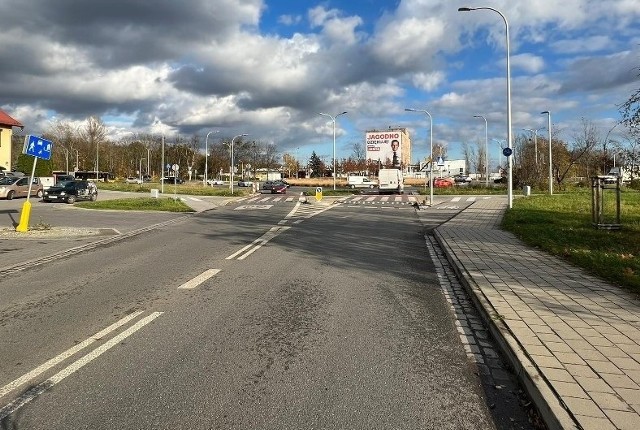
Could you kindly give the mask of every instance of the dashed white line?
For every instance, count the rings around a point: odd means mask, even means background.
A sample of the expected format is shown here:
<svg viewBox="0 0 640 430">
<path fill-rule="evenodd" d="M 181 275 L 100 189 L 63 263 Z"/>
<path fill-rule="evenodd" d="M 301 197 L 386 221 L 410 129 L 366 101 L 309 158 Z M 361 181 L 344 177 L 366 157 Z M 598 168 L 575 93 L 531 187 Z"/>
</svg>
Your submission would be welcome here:
<svg viewBox="0 0 640 430">
<path fill-rule="evenodd" d="M 220 272 L 220 269 L 209 269 L 204 272 L 179 286 L 178 289 L 194 289 L 202 283 L 210 278 Z"/>
</svg>

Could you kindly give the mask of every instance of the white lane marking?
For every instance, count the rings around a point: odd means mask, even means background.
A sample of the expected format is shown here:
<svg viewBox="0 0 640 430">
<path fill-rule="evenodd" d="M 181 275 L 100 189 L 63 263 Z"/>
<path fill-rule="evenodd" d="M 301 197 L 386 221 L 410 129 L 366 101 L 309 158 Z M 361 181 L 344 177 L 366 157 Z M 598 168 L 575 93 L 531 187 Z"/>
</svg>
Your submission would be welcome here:
<svg viewBox="0 0 640 430">
<path fill-rule="evenodd" d="M 373 197 L 369 197 L 364 200 L 366 201 L 372 201 L 376 200 L 376 198 L 374 195 Z"/>
<path fill-rule="evenodd" d="M 299 200 L 292 209 L 284 218 L 285 220 L 291 218 L 295 213 L 298 209 L 300 207 L 301 203 Z"/>
<path fill-rule="evenodd" d="M 364 198 L 365 197 L 359 196 L 357 197 L 355 197 L 350 200 L 354 201 L 358 201 Z"/>
<path fill-rule="evenodd" d="M 468 200 L 466 201 L 470 202 L 474 202 L 476 199 L 476 197 L 470 197 L 466 199 Z"/>
<path fill-rule="evenodd" d="M 287 222 L 287 220 L 283 220 L 285 219 L 281 220 L 278 222 L 278 225 L 285 225 Z"/>
<path fill-rule="evenodd" d="M 271 240 L 277 236 L 282 232 L 287 230 L 292 227 L 282 226 L 273 227 L 259 238 L 255 240 L 230 256 L 226 257 L 227 260 L 233 259 L 237 257 L 238 260 L 243 260 L 250 255 L 256 251 Z"/>
<path fill-rule="evenodd" d="M 400 196 L 396 196 L 395 199 L 396 202 L 401 202 L 403 199 L 404 198 Z"/>
<path fill-rule="evenodd" d="M 258 199 L 260 197 L 253 197 L 246 200 L 248 202 L 252 202 Z"/>
<path fill-rule="evenodd" d="M 287 197 L 285 200 L 285 202 L 292 202 L 294 198 L 292 197 Z"/>
<path fill-rule="evenodd" d="M 461 200 L 461 197 L 455 197 L 450 201 L 455 202 L 457 202 Z"/>
<path fill-rule="evenodd" d="M 381 201 L 385 202 L 389 200 L 390 197 L 388 196 L 383 196 L 385 197 L 381 197 Z"/>
<path fill-rule="evenodd" d="M 276 197 L 271 201 L 276 202 L 280 202 L 278 201 L 282 200 L 283 197 Z"/>
<path fill-rule="evenodd" d="M 408 200 L 411 202 L 415 202 L 417 201 L 416 197 L 410 196 L 409 195 Z"/>
<path fill-rule="evenodd" d="M 267 197 L 260 199 L 259 202 L 265 202 L 271 199 L 271 197 Z"/>
<path fill-rule="evenodd" d="M 34 399 L 39 395 L 48 389 L 54 386 L 86 365 L 113 347 L 151 322 L 162 314 L 162 312 L 155 312 L 150 315 L 142 319 L 126 330 L 76 361 L 50 378 L 34 387 L 15 400 L 0 409 L 0 421 Z"/>
<path fill-rule="evenodd" d="M 209 269 L 204 272 L 179 286 L 178 289 L 191 289 L 195 288 L 208 279 L 220 272 L 220 269 Z"/>
<path fill-rule="evenodd" d="M 274 206 L 272 205 L 243 205 L 235 208 L 234 210 L 267 210 Z"/>
<path fill-rule="evenodd" d="M 141 310 L 128 315 L 111 325 L 53 358 L 1 388 L 0 389 L 0 398 L 19 386 L 28 382 L 35 378 L 39 375 L 95 342 L 99 340 L 105 336 L 143 313 Z"/>
</svg>

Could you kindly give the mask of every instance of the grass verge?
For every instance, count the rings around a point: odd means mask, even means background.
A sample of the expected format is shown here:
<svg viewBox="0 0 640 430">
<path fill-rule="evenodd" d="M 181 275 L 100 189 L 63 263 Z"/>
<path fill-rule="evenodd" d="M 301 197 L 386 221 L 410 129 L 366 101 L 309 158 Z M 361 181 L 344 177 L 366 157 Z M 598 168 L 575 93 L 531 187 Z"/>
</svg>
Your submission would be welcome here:
<svg viewBox="0 0 640 430">
<path fill-rule="evenodd" d="M 512 209 L 506 212 L 502 226 L 527 244 L 567 260 L 577 266 L 584 268 L 595 276 L 626 288 L 636 293 L 640 293 L 640 193 L 632 190 L 624 190 L 621 195 L 621 230 L 603 230 L 595 228 L 592 224 L 591 207 L 591 195 L 589 191 L 577 191 L 564 194 L 550 195 L 538 195 L 514 200 Z M 604 214 L 615 215 L 615 206 L 610 202 L 605 207 Z M 612 192 L 610 200 L 614 199 Z"/>
<path fill-rule="evenodd" d="M 112 210 L 125 210 L 148 211 L 183 212 L 191 212 L 194 210 L 178 199 L 168 198 L 152 198 L 115 199 L 91 202 L 79 202 L 75 203 L 76 206 L 89 209 Z"/>
</svg>

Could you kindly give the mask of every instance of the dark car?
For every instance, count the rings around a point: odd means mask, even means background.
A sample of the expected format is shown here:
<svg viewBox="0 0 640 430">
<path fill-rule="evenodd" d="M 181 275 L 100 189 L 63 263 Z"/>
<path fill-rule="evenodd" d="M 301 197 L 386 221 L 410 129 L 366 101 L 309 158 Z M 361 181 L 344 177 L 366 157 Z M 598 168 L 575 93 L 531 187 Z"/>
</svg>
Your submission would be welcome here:
<svg viewBox="0 0 640 430">
<path fill-rule="evenodd" d="M 287 185 L 282 181 L 267 181 L 263 184 L 262 189 L 264 191 L 268 191 L 273 194 L 279 193 L 281 194 L 285 194 L 287 189 Z"/>
<path fill-rule="evenodd" d="M 58 201 L 72 204 L 77 201 L 87 200 L 94 201 L 97 199 L 98 191 L 96 186 L 93 182 L 81 180 L 69 180 L 67 181 L 62 181 L 44 191 L 43 198 L 42 197 L 43 202 L 49 202 Z"/>
<path fill-rule="evenodd" d="M 172 177 L 164 177 L 163 180 L 165 184 L 182 184 L 183 182 L 183 180 L 177 177 L 170 176 Z"/>
</svg>

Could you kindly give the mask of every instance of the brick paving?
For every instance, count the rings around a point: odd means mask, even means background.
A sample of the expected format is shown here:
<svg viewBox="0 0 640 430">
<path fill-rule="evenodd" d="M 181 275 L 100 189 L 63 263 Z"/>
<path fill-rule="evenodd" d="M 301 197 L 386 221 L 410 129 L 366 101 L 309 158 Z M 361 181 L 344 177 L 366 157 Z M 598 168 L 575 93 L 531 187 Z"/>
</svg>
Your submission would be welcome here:
<svg viewBox="0 0 640 430">
<path fill-rule="evenodd" d="M 501 230 L 499 226 L 507 205 L 506 196 L 478 201 L 435 230 L 435 236 L 487 322 L 524 383 L 550 428 L 605 429 L 640 430 L 640 304 L 638 297 L 547 254 L 527 247 L 510 233 Z M 421 216 L 429 214 L 430 207 L 416 211 Z"/>
</svg>

